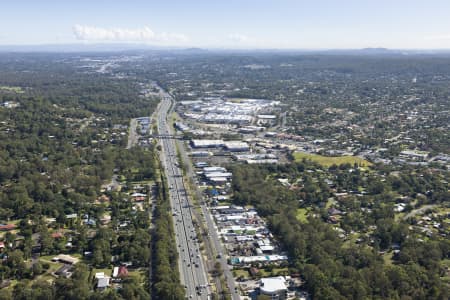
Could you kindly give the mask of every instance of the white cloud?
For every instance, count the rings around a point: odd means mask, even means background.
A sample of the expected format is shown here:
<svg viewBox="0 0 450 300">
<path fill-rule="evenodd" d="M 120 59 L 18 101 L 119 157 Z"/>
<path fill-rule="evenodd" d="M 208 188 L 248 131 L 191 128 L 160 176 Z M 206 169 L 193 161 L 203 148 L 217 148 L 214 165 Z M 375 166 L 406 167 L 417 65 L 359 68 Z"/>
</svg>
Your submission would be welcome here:
<svg viewBox="0 0 450 300">
<path fill-rule="evenodd" d="M 239 43 L 244 43 L 249 41 L 249 37 L 245 35 L 236 33 L 233 33 L 228 35 L 228 39 L 234 42 Z"/>
<path fill-rule="evenodd" d="M 433 35 L 427 36 L 426 35 L 425 40 L 450 40 L 450 34 L 442 34 L 440 35 Z"/>
<path fill-rule="evenodd" d="M 80 25 L 76 24 L 73 28 L 73 33 L 78 40 L 89 41 L 106 41 L 129 42 L 143 42 L 166 43 L 181 43 L 189 41 L 188 37 L 182 34 L 160 32 L 162 33 L 156 33 L 147 26 L 140 28 L 133 29 L 123 28 L 105 28 L 92 26 Z"/>
</svg>

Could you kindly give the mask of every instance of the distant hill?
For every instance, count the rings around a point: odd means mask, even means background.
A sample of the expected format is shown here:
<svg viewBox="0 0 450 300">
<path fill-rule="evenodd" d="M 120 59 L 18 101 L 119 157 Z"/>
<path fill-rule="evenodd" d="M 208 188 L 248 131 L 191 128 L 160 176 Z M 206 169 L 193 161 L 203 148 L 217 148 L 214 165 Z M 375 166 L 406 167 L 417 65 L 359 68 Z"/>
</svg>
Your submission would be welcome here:
<svg viewBox="0 0 450 300">
<path fill-rule="evenodd" d="M 351 49 L 335 49 L 325 50 L 322 52 L 329 54 L 341 54 L 360 55 L 378 55 L 397 54 L 401 54 L 405 52 L 403 50 L 395 49 L 391 49 L 379 47 L 377 48 L 373 48 Z"/>
<path fill-rule="evenodd" d="M 450 49 L 429 50 L 421 49 L 392 49 L 380 47 L 356 49 L 263 49 L 241 49 L 223 48 L 175 47 L 151 45 L 147 44 L 129 43 L 75 43 L 73 44 L 52 44 L 30 45 L 0 45 L 0 52 L 58 52 L 62 53 L 79 52 L 110 52 L 133 51 L 167 51 L 176 54 L 184 54 L 223 53 L 266 53 L 264 54 L 273 53 L 308 54 L 341 55 L 409 55 L 426 54 L 426 55 L 441 54 L 450 55 Z"/>
<path fill-rule="evenodd" d="M 385 53 L 392 52 L 393 50 L 391 50 L 387 48 L 377 47 L 379 48 L 364 48 L 359 50 L 360 52 L 375 53 Z M 398 51 L 399 50 L 395 50 L 394 51 Z"/>
<path fill-rule="evenodd" d="M 193 48 L 187 48 L 182 50 L 182 51 L 187 52 L 197 53 L 199 52 L 201 53 L 208 52 L 208 50 L 201 48 L 191 47 Z"/>
</svg>

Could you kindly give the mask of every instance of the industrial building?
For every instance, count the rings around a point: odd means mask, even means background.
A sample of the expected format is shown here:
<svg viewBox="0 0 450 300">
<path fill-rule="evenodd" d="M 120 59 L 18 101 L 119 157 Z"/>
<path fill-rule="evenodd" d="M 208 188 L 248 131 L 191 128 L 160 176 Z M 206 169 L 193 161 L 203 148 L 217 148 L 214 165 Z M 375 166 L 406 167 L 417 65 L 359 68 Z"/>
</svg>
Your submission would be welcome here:
<svg viewBox="0 0 450 300">
<path fill-rule="evenodd" d="M 180 103 L 183 107 L 183 111 L 179 111 L 186 117 L 205 123 L 230 124 L 244 126 L 252 124 L 257 113 L 262 111 L 266 112 L 272 110 L 274 106 L 278 105 L 279 101 L 275 101 L 260 99 L 236 99 L 224 100 L 219 98 L 214 100 L 206 101 L 199 100 L 195 101 L 183 101 Z M 275 120 L 277 116 L 271 115 L 266 115 L 262 114 L 261 116 L 266 120 Z M 255 130 L 254 129 L 247 128 L 247 130 Z"/>
<path fill-rule="evenodd" d="M 200 140 L 194 139 L 190 141 L 192 148 L 219 148 L 224 146 L 224 144 L 223 140 Z"/>
<path fill-rule="evenodd" d="M 182 132 L 186 132 L 189 131 L 190 128 L 186 125 L 183 123 L 179 122 L 175 122 L 174 125 L 176 129 L 182 131 Z"/>
<path fill-rule="evenodd" d="M 212 155 L 212 153 L 208 151 L 193 151 L 188 154 L 192 157 L 207 157 Z"/>
<path fill-rule="evenodd" d="M 260 294 L 268 296 L 273 300 L 283 300 L 287 298 L 287 289 L 286 280 L 283 276 L 279 276 L 277 277 L 261 278 L 260 283 Z"/>
<path fill-rule="evenodd" d="M 236 141 L 228 141 L 223 143 L 226 150 L 233 152 L 242 152 L 249 151 L 250 147 L 249 146 L 246 142 Z"/>
<path fill-rule="evenodd" d="M 203 171 L 204 173 L 219 172 L 226 172 L 226 168 L 222 167 L 214 166 L 210 167 L 203 167 Z"/>
</svg>

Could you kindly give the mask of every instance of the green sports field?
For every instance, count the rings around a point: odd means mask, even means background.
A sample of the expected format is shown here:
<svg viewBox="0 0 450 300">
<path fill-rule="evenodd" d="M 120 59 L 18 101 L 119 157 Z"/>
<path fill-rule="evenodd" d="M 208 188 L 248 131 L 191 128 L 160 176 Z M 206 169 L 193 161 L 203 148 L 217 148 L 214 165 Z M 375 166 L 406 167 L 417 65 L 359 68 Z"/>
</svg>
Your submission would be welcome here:
<svg viewBox="0 0 450 300">
<path fill-rule="evenodd" d="M 372 165 L 370 162 L 362 158 L 354 156 L 346 156 L 332 157 L 324 156 L 316 154 L 312 154 L 303 152 L 296 152 L 293 154 L 296 161 L 300 161 L 304 159 L 310 160 L 316 162 L 325 167 L 328 167 L 334 164 L 339 165 L 348 163 L 352 164 L 352 165 L 356 163 L 360 166 L 366 167 Z"/>
</svg>

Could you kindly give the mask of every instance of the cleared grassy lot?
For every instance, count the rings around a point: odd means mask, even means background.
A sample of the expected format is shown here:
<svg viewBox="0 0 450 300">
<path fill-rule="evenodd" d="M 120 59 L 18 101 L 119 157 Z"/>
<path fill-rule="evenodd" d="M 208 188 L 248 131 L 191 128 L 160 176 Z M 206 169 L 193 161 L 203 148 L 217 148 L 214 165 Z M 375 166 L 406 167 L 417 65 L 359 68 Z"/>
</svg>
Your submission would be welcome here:
<svg viewBox="0 0 450 300">
<path fill-rule="evenodd" d="M 304 159 L 310 160 L 316 162 L 325 167 L 329 167 L 334 164 L 339 165 L 346 164 L 348 163 L 352 165 L 356 163 L 360 166 L 366 167 L 372 165 L 370 162 L 362 158 L 354 156 L 346 156 L 332 157 L 324 156 L 316 154 L 312 154 L 303 152 L 294 152 L 294 157 L 296 161 L 300 161 Z"/>
<path fill-rule="evenodd" d="M 21 87 L 7 86 L 0 86 L 0 91 L 12 92 L 20 94 L 18 93 L 24 93 L 23 89 Z"/>
<path fill-rule="evenodd" d="M 299 208 L 298 210 L 297 208 L 297 213 L 296 217 L 298 221 L 302 223 L 306 223 L 308 222 L 307 218 L 308 210 L 304 208 Z"/>
</svg>

